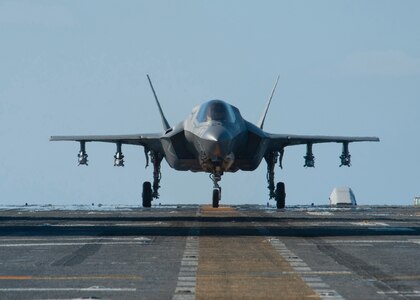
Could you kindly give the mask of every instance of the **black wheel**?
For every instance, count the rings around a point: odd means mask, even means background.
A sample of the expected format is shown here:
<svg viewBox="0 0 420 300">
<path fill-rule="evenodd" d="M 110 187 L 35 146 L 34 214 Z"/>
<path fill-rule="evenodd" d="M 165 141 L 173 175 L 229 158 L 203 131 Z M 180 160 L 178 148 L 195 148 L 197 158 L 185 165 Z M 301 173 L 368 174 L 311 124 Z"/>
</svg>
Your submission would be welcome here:
<svg viewBox="0 0 420 300">
<path fill-rule="evenodd" d="M 220 194 L 220 190 L 218 189 L 213 189 L 212 203 L 212 207 L 214 208 L 218 208 L 219 206 Z"/>
<path fill-rule="evenodd" d="M 275 199 L 277 204 L 277 208 L 280 209 L 286 208 L 285 207 L 285 201 L 286 197 L 285 188 L 285 184 L 282 182 L 278 182 L 276 186 L 275 195 Z"/>
<path fill-rule="evenodd" d="M 151 183 L 149 182 L 144 182 L 143 184 L 142 201 L 143 207 L 151 207 L 152 197 L 152 192 Z"/>
</svg>

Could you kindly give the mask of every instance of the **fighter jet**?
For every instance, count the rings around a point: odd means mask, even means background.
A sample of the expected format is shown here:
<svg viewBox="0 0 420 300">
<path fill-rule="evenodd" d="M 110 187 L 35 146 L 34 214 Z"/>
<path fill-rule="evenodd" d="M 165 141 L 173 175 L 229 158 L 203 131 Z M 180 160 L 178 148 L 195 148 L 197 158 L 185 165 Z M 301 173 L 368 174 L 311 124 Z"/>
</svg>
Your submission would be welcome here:
<svg viewBox="0 0 420 300">
<path fill-rule="evenodd" d="M 255 125 L 243 118 L 238 108 L 221 100 L 210 100 L 194 108 L 189 116 L 183 121 L 171 127 L 166 119 L 149 75 L 146 75 L 160 113 L 164 131 L 158 134 L 101 135 L 87 136 L 51 136 L 49 141 L 75 141 L 80 143 L 80 150 L 77 156 L 79 165 L 88 165 L 88 156 L 86 150 L 86 142 L 104 142 L 116 144 L 116 152 L 114 156 L 114 166 L 120 167 L 124 166 L 124 156 L 122 152 L 122 145 L 132 145 L 143 146 L 148 167 L 150 158 L 153 168 L 153 185 L 150 181 L 143 182 L 142 201 L 143 207 L 151 207 L 152 199 L 159 199 L 159 192 L 161 176 L 161 164 L 164 158 L 171 168 L 181 171 L 204 172 L 208 173 L 213 184 L 212 197 L 212 207 L 217 208 L 221 199 L 221 188 L 219 184 L 224 172 L 251 171 L 256 169 L 264 159 L 267 164 L 267 178 L 269 193 L 269 198 L 275 200 L 277 208 L 281 209 L 285 207 L 286 192 L 284 182 L 275 183 L 275 167 L 278 162 L 281 169 L 285 147 L 306 144 L 306 154 L 304 158 L 304 167 L 314 168 L 315 164 L 315 159 L 312 148 L 314 143 L 342 143 L 341 166 L 351 167 L 351 156 L 349 152 L 349 144 L 353 142 L 379 141 L 378 137 L 315 136 L 309 135 L 274 134 L 263 131 L 265 118 L 279 80 L 278 76 L 259 122 Z"/>
</svg>

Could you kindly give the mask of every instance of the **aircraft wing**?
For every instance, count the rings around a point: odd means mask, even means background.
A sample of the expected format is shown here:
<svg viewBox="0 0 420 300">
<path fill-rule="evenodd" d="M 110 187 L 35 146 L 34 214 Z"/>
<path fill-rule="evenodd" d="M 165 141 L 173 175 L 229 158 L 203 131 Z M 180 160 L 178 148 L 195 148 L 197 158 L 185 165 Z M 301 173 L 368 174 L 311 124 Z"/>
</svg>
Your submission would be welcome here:
<svg viewBox="0 0 420 300">
<path fill-rule="evenodd" d="M 340 143 L 363 142 L 378 142 L 381 140 L 377 137 L 360 137 L 338 136 L 325 136 L 303 135 L 298 135 L 276 134 L 267 134 L 269 141 L 269 149 L 281 149 L 287 146 L 306 144 L 327 143 Z"/>
<path fill-rule="evenodd" d="M 65 141 L 88 142 L 100 142 L 117 143 L 143 146 L 150 149 L 163 153 L 162 147 L 160 142 L 161 134 L 131 134 L 129 135 L 99 135 L 77 136 L 51 136 L 49 141 Z"/>
</svg>

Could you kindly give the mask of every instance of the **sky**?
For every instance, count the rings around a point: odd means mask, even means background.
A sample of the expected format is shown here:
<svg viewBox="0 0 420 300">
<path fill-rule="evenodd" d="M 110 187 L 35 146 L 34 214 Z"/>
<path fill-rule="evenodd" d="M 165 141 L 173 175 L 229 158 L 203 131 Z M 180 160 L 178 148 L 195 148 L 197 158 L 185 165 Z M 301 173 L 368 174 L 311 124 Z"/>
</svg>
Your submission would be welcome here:
<svg viewBox="0 0 420 300">
<path fill-rule="evenodd" d="M 359 204 L 412 205 L 414 196 L 420 196 L 419 168 L 420 130 L 420 1 L 377 0 L 325 1 L 227 1 L 223 0 L 141 1 L 74 0 L 24 1 L 0 0 L 0 205 L 39 204 L 141 204 L 141 183 L 152 179 L 152 168 L 145 169 L 146 161 L 142 147 L 122 146 L 127 163 L 124 168 L 113 167 L 114 144 L 88 143 L 89 167 L 77 166 L 78 142 L 48 142 L 51 135 L 162 133 L 162 123 L 145 74 L 150 74 L 169 123 L 174 125 L 186 118 L 194 106 L 211 99 L 222 99 L 239 108 L 244 118 L 253 123 L 258 121 L 278 73 L 280 80 L 263 128 L 270 133 L 366 136 L 379 136 L 381 143 L 351 143 L 352 168 L 340 167 L 341 144 L 314 145 L 316 168 L 304 169 L 305 146 L 286 147 L 283 170 L 276 166 L 276 181 L 286 182 L 287 205 L 326 204 L 333 187 L 348 186 L 353 189 Z M 190 203 L 211 204 L 212 183 L 207 174 L 175 171 L 162 162 L 161 198 L 154 203 L 171 204 Z M 221 204 L 267 204 L 266 164 L 264 160 L 255 172 L 226 173 L 222 178 L 223 198 Z"/>
</svg>

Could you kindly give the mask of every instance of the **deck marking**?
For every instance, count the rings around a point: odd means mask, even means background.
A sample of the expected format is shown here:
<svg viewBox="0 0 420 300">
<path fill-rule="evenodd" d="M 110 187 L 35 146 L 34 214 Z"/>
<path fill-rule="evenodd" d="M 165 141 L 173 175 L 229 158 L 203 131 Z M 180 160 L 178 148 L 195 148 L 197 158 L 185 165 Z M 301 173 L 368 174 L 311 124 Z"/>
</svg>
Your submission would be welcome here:
<svg viewBox="0 0 420 300">
<path fill-rule="evenodd" d="M 202 210 L 206 217 L 215 215 L 228 218 L 220 221 L 227 224 L 222 228 L 229 234 L 225 235 L 212 235 L 200 237 L 199 250 L 199 266 L 197 275 L 196 298 L 201 299 L 291 299 L 320 299 L 315 291 L 306 284 L 283 257 L 277 253 L 273 247 L 269 244 L 265 237 L 258 234 L 247 236 L 239 236 L 234 232 L 237 227 L 233 222 L 242 217 L 249 218 L 248 214 L 242 214 L 238 209 L 229 211 L 228 209 L 220 213 L 205 209 Z M 259 230 L 257 222 L 251 221 L 252 226 Z M 233 230 L 232 235 L 229 230 Z"/>
<path fill-rule="evenodd" d="M 304 282 L 318 294 L 321 299 L 337 299 L 343 300 L 344 298 L 336 291 L 330 288 L 330 286 L 324 282 L 322 280 L 318 275 L 323 275 L 316 272 L 312 272 L 312 269 L 301 259 L 295 254 L 287 248 L 285 244 L 276 238 L 270 237 L 268 240 L 272 246 L 285 260 L 289 262 L 294 271 L 301 277 Z"/>
<path fill-rule="evenodd" d="M 363 221 L 361 222 L 350 222 L 350 224 L 358 226 L 372 226 L 385 227 L 389 226 L 389 224 L 382 222 L 375 222 L 367 221 Z"/>
<path fill-rule="evenodd" d="M 16 276 L 12 275 L 12 276 L 11 276 L 4 275 L 0 276 L 0 281 L 3 280 L 64 280 L 107 280 L 111 279 L 116 280 L 141 280 L 145 279 L 141 276 L 131 275 L 106 275 L 78 276 L 24 276 Z"/>
<path fill-rule="evenodd" d="M 397 295 L 409 298 L 416 298 L 420 297 L 420 291 L 416 290 L 412 290 L 414 291 L 403 291 L 399 292 L 395 291 L 378 291 L 377 294 L 382 295 Z"/>
<path fill-rule="evenodd" d="M 319 299 L 315 291 L 306 284 L 283 257 L 277 253 L 264 237 L 256 236 L 245 237 L 229 236 L 206 236 L 200 238 L 200 258 L 197 279 L 197 299 L 302 299 L 306 298 Z"/>
<path fill-rule="evenodd" d="M 52 247 L 55 246 L 74 246 L 95 245 L 145 245 L 150 243 L 149 241 L 145 241 L 113 242 L 108 242 L 104 241 L 106 242 L 66 242 L 48 243 L 50 242 L 42 243 L 20 243 L 4 244 L 0 244 L 0 247 L 29 247 L 48 246 Z"/>
<path fill-rule="evenodd" d="M 331 212 L 327 211 L 308 211 L 306 212 L 308 215 L 321 216 L 330 216 L 335 215 Z"/>
<path fill-rule="evenodd" d="M 196 278 L 198 265 L 199 249 L 199 229 L 197 226 L 197 222 L 194 222 L 191 227 L 189 232 L 189 236 L 187 237 L 186 244 L 181 263 L 180 271 L 179 271 L 177 284 L 172 300 L 194 300 L 196 292 Z M 200 207 L 198 209 L 195 216 L 198 216 Z"/>
<path fill-rule="evenodd" d="M 362 239 L 358 240 L 327 240 L 327 239 L 323 241 L 328 244 L 355 244 L 366 243 L 370 244 L 379 243 L 407 243 L 414 242 L 411 240 L 371 240 L 373 239 L 365 240 Z M 307 245 L 312 245 L 313 247 L 313 244 L 309 244 Z"/>
<path fill-rule="evenodd" d="M 134 292 L 138 290 L 135 288 L 109 288 L 93 286 L 94 287 L 82 288 L 0 288 L 0 292 L 61 292 L 82 291 L 86 291 L 107 292 Z"/>
<path fill-rule="evenodd" d="M 9 241 L 50 241 L 48 242 L 55 241 L 97 241 L 130 241 L 151 241 L 151 239 L 146 237 L 136 237 L 132 238 L 122 237 L 88 237 L 72 238 L 68 238 L 64 237 L 56 238 L 49 237 L 47 238 L 0 238 L 0 242 Z"/>
</svg>

